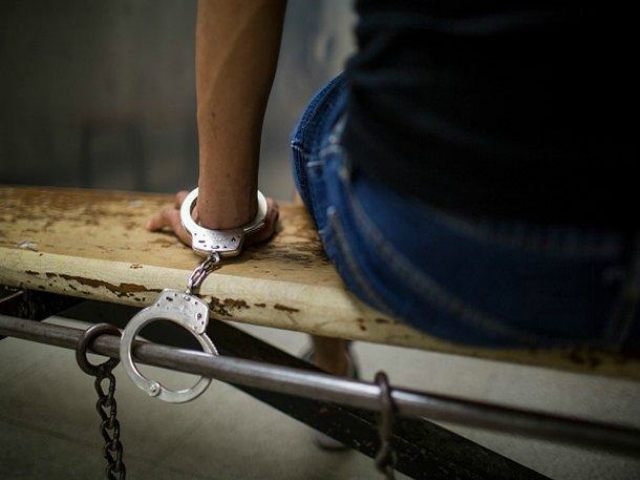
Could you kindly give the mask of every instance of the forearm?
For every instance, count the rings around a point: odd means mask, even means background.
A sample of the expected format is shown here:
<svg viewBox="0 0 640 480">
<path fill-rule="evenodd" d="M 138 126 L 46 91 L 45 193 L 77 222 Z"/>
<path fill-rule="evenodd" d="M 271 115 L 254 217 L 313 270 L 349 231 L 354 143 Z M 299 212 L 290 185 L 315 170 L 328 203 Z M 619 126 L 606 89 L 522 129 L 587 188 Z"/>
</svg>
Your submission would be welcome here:
<svg viewBox="0 0 640 480">
<path fill-rule="evenodd" d="M 263 117 L 276 68 L 286 0 L 199 0 L 196 34 L 196 71 L 197 117 L 199 141 L 199 188 L 198 209 L 200 221 L 205 227 L 222 229 L 233 228 L 250 222 L 256 214 L 257 207 L 256 196 L 260 140 Z"/>
</svg>

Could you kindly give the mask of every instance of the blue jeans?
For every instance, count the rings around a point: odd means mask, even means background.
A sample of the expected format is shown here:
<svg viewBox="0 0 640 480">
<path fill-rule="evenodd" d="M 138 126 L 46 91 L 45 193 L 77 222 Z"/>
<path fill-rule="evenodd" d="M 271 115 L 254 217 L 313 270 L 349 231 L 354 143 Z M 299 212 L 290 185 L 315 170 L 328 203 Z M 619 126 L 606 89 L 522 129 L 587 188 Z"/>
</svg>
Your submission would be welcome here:
<svg viewBox="0 0 640 480">
<path fill-rule="evenodd" d="M 316 224 L 326 253 L 349 289 L 366 303 L 423 331 L 450 341 L 481 346 L 504 347 L 583 345 L 611 349 L 640 349 L 640 321 L 635 305 L 638 295 L 638 249 L 621 233 L 559 226 L 536 226 L 510 222 L 479 221 L 456 216 L 418 202 L 352 171 L 348 153 L 339 142 L 345 117 L 348 88 L 343 77 L 338 76 L 313 97 L 291 137 L 292 165 L 297 188 Z"/>
</svg>

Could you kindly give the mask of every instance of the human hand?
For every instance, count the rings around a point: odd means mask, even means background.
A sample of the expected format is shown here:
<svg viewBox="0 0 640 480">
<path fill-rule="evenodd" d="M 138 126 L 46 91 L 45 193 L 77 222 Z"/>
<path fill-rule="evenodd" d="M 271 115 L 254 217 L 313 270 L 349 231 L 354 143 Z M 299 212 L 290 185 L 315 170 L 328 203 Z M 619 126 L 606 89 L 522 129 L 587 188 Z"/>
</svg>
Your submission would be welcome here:
<svg viewBox="0 0 640 480">
<path fill-rule="evenodd" d="M 189 191 L 181 191 L 176 194 L 173 206 L 166 206 L 161 211 L 150 218 L 145 227 L 149 231 L 159 231 L 168 228 L 186 245 L 191 246 L 191 236 L 184 228 L 181 223 L 180 216 L 180 208 Z M 245 244 L 249 245 L 263 242 L 268 240 L 273 236 L 279 215 L 279 208 L 277 203 L 271 198 L 267 198 L 267 212 L 264 227 L 257 232 L 250 235 L 245 238 Z M 197 203 L 192 212 L 193 217 L 196 222 L 198 221 Z"/>
</svg>

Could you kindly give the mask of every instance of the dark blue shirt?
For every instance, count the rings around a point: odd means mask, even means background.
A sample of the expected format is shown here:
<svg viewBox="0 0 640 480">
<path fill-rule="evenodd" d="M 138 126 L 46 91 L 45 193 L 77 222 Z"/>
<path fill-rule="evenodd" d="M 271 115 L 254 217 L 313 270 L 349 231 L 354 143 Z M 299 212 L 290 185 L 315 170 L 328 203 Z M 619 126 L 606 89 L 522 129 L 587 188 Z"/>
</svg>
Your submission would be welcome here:
<svg viewBox="0 0 640 480">
<path fill-rule="evenodd" d="M 635 16 L 625 4 L 566 1 L 494 1 L 472 0 L 430 1 L 359 0 L 356 4 L 359 19 L 356 29 L 358 50 L 346 66 L 350 95 L 344 142 L 356 171 L 433 206 L 467 216 L 522 220 L 533 223 L 636 227 L 640 222 L 635 166 L 638 157 L 636 125 L 638 80 L 635 49 Z"/>
</svg>

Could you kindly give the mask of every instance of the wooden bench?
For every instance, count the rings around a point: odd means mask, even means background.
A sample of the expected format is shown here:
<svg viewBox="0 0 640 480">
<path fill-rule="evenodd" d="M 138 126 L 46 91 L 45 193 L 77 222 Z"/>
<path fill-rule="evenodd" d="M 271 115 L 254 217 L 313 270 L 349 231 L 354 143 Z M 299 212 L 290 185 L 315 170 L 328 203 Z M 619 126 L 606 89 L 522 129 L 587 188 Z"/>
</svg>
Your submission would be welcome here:
<svg viewBox="0 0 640 480">
<path fill-rule="evenodd" d="M 148 233 L 143 227 L 148 217 L 173 199 L 166 195 L 65 189 L 10 187 L 0 187 L 0 284 L 142 307 L 150 303 L 163 288 L 185 289 L 187 276 L 200 260 L 190 249 L 180 244 L 171 233 Z M 640 380 L 640 358 L 582 348 L 509 350 L 471 348 L 446 342 L 419 332 L 366 306 L 346 290 L 333 267 L 326 258 L 310 219 L 303 207 L 283 203 L 281 207 L 281 225 L 276 237 L 270 243 L 249 248 L 238 258 L 226 262 L 204 282 L 200 293 L 210 301 L 212 317 L 326 336 L 373 342 L 523 364 Z"/>
</svg>

